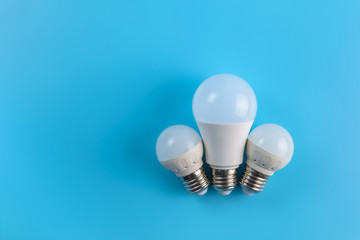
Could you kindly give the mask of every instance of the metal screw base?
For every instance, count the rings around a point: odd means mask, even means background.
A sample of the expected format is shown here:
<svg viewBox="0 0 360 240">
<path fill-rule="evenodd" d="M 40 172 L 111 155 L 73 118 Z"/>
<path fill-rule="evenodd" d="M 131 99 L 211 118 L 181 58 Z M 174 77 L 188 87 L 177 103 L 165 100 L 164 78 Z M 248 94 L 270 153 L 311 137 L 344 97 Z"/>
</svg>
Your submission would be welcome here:
<svg viewBox="0 0 360 240">
<path fill-rule="evenodd" d="M 240 181 L 240 183 L 242 186 L 242 190 L 245 194 L 250 195 L 252 195 L 256 193 L 262 192 L 270 176 L 268 175 L 263 174 L 246 165 L 245 171 Z"/>
<path fill-rule="evenodd" d="M 226 195 L 230 194 L 231 192 L 235 187 L 237 183 L 237 169 L 230 169 L 226 170 L 220 169 L 212 169 L 212 184 L 215 189 L 221 194 Z"/>
<path fill-rule="evenodd" d="M 199 193 L 206 189 L 208 186 L 210 182 L 204 171 L 203 165 L 202 167 L 197 170 L 194 172 L 181 178 L 185 187 L 188 192 L 192 194 L 195 193 Z"/>
</svg>

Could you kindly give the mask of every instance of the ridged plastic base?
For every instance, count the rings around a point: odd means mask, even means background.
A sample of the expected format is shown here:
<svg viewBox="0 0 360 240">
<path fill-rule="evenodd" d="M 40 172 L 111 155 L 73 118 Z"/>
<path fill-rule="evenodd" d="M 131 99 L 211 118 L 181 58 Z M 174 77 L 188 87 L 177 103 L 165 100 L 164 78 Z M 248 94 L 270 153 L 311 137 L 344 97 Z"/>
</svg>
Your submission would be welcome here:
<svg viewBox="0 0 360 240">
<path fill-rule="evenodd" d="M 186 176 L 182 177 L 182 180 L 185 187 L 188 192 L 192 194 L 195 193 L 199 193 L 206 189 L 208 186 L 210 182 L 205 172 L 203 167 L 200 168 L 194 172 Z"/>
<path fill-rule="evenodd" d="M 251 195 L 257 193 L 262 192 L 270 176 L 268 175 L 263 174 L 246 165 L 245 171 L 242 177 L 241 176 L 240 184 L 241 184 L 243 189 L 242 189 L 245 194 Z"/>
<path fill-rule="evenodd" d="M 212 184 L 215 189 L 220 193 L 223 193 L 223 195 L 227 195 L 231 193 L 232 190 L 236 187 L 237 181 L 237 169 L 230 169 L 226 170 L 220 169 L 212 169 Z"/>
</svg>

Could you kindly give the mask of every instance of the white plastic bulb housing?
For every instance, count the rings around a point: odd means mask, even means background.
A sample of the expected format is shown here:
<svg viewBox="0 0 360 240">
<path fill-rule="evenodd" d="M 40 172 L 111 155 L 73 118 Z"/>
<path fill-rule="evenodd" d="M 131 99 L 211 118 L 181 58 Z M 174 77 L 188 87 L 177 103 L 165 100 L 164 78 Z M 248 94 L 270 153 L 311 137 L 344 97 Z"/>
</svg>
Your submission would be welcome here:
<svg viewBox="0 0 360 240">
<path fill-rule="evenodd" d="M 244 186 L 245 184 L 245 193 L 258 192 L 262 191 L 266 183 L 266 180 L 277 171 L 286 166 L 292 158 L 294 151 L 294 145 L 292 137 L 286 129 L 276 124 L 264 124 L 254 129 L 250 134 L 247 141 L 246 152 L 247 157 L 246 164 L 247 164 L 245 172 L 240 182 Z M 252 184 L 258 176 L 261 179 L 265 179 L 265 181 L 261 181 L 257 180 L 258 185 Z"/>
<path fill-rule="evenodd" d="M 183 125 L 175 125 L 170 127 L 169 127 L 162 132 L 158 138 L 156 145 L 156 152 L 159 162 L 167 169 L 174 172 L 177 176 L 182 178 L 185 188 L 191 193 L 195 193 L 198 195 L 202 195 L 206 193 L 209 182 L 204 171 L 202 158 L 203 154 L 203 143 L 198 133 L 190 127 Z"/>
<path fill-rule="evenodd" d="M 206 79 L 196 90 L 193 100 L 193 113 L 205 145 L 206 161 L 211 167 L 213 171 L 213 185 L 221 194 L 229 194 L 236 184 L 236 170 L 243 161 L 243 157 L 244 149 L 248 134 L 253 123 L 257 109 L 257 103 L 255 94 L 249 84 L 241 78 L 231 74 L 219 74 Z"/>
</svg>

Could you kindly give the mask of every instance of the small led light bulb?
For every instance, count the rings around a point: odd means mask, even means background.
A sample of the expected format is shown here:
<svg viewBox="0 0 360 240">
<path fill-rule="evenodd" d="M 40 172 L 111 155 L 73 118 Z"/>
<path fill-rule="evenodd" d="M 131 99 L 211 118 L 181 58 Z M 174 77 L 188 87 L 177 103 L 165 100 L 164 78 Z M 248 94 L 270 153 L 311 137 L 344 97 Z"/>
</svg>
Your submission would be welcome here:
<svg viewBox="0 0 360 240">
<path fill-rule="evenodd" d="M 274 172 L 279 170 L 286 166 L 290 161 L 293 155 L 294 149 L 294 144 L 291 135 L 281 126 L 274 124 L 264 124 L 259 126 L 252 131 L 248 137 L 246 148 L 246 153 L 247 157 L 245 171 L 240 181 L 242 188 L 242 190 L 245 194 L 250 195 L 261 192 L 270 176 L 274 175 Z"/>
<path fill-rule="evenodd" d="M 167 169 L 174 172 L 176 176 L 181 177 L 186 189 L 189 193 L 194 193 L 199 196 L 203 195 L 207 192 L 209 181 L 204 171 L 202 158 L 203 154 L 203 143 L 198 133 L 190 127 L 183 125 L 175 125 L 170 127 L 169 127 L 162 132 L 158 138 L 156 145 L 156 152 L 159 162 Z"/>
</svg>

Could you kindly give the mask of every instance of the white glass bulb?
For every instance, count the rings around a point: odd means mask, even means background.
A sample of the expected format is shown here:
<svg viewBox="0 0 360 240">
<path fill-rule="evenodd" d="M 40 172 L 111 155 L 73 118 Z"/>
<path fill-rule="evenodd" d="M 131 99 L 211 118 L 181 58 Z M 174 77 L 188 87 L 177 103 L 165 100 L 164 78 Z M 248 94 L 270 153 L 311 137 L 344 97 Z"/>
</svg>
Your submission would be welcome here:
<svg viewBox="0 0 360 240">
<path fill-rule="evenodd" d="M 202 158 L 203 154 L 203 145 L 200 137 L 198 133 L 190 127 L 183 125 L 174 125 L 164 130 L 158 138 L 156 145 L 156 152 L 159 162 L 166 168 L 174 172 L 177 176 L 182 178 L 184 185 L 188 192 L 196 194 L 200 196 L 206 193 L 209 181 L 204 171 Z"/>
<path fill-rule="evenodd" d="M 218 74 L 206 79 L 198 88 L 193 99 L 193 113 L 196 121 L 202 122 L 224 124 L 234 124 L 253 121 L 255 117 L 257 109 L 257 103 L 255 94 L 249 84 L 241 78 L 231 74 Z"/>
<path fill-rule="evenodd" d="M 156 153 L 159 161 L 164 161 L 172 159 L 177 157 L 182 154 L 189 151 L 195 147 L 195 146 L 201 142 L 201 139 L 199 135 L 196 131 L 189 127 L 184 125 L 176 125 L 169 127 L 162 132 L 158 138 L 156 145 Z"/>
<path fill-rule="evenodd" d="M 293 140 L 291 136 L 288 131 L 281 126 L 276 124 L 263 124 L 252 131 L 248 137 L 248 141 L 250 141 L 257 146 L 262 149 L 266 151 L 287 161 L 290 161 L 293 155 L 294 149 L 294 145 Z"/>
<path fill-rule="evenodd" d="M 195 93 L 193 100 L 193 113 L 205 145 L 206 157 L 207 163 L 211 166 L 213 174 L 213 186 L 222 194 L 227 195 L 233 190 L 236 184 L 236 173 L 239 166 L 243 161 L 243 156 L 245 143 L 257 111 L 257 103 L 255 95 L 249 84 L 241 78 L 230 74 L 219 74 L 206 79 L 198 88 Z"/>
<path fill-rule="evenodd" d="M 262 191 L 268 179 L 274 172 L 279 170 L 286 166 L 290 161 L 293 155 L 294 147 L 293 139 L 286 129 L 276 124 L 263 124 L 252 131 L 248 138 L 246 149 L 247 158 L 246 163 L 247 165 L 243 176 L 240 182 L 243 187 L 244 192 L 249 195 Z"/>
</svg>

